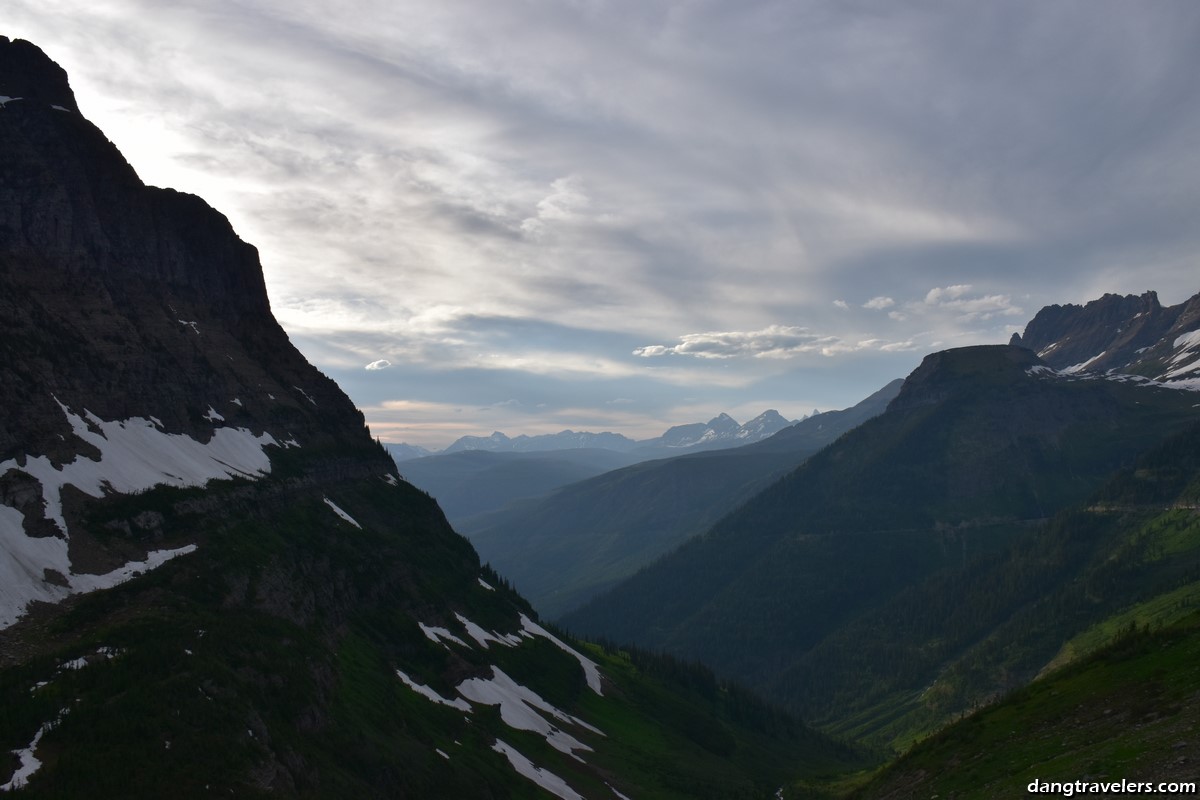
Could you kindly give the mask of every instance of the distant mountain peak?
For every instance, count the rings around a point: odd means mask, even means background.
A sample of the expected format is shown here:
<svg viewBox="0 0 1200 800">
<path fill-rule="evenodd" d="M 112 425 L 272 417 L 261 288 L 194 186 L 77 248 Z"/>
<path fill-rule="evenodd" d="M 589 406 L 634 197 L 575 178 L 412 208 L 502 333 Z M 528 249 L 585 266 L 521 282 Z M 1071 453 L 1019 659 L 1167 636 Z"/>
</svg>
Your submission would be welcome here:
<svg viewBox="0 0 1200 800">
<path fill-rule="evenodd" d="M 726 413 L 722 412 L 717 416 L 709 420 L 707 424 L 709 429 L 720 432 L 731 431 L 741 426 L 736 420 Z"/>
</svg>

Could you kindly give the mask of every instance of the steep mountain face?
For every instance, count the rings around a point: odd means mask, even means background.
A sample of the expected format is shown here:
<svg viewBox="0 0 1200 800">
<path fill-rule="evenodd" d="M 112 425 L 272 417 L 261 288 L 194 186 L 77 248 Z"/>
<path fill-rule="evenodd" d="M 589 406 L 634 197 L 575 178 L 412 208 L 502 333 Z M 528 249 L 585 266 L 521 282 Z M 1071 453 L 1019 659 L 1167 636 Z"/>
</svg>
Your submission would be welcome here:
<svg viewBox="0 0 1200 800">
<path fill-rule="evenodd" d="M 1122 376 L 1064 375 L 1051 369 L 1027 349 L 1001 346 L 951 350 L 929 356 L 907 380 L 887 412 L 859 426 L 717 523 L 714 528 L 562 620 L 573 630 L 637 643 L 703 661 L 789 704 L 792 709 L 859 735 L 876 730 L 896 708 L 836 707 L 830 697 L 869 697 L 887 672 L 894 692 L 912 695 L 928 685 L 930 671 L 891 673 L 897 654 L 883 651 L 869 673 L 839 684 L 847 647 L 830 648 L 838 658 L 817 659 L 821 647 L 857 620 L 886 611 L 901 593 L 938 573 L 967 569 L 974 561 L 1024 538 L 1042 520 L 1090 496 L 1114 471 L 1129 466 L 1138 455 L 1197 419 L 1196 394 Z M 875 638 L 894 643 L 883 623 L 858 631 L 859 653 Z M 917 606 L 911 623 L 937 640 L 940 624 Z M 825 693 L 808 691 L 818 677 L 825 681 Z"/>
<path fill-rule="evenodd" d="M 894 381 L 853 407 L 810 417 L 754 444 L 642 463 L 569 485 L 545 497 L 512 505 L 495 512 L 461 520 L 457 528 L 469 537 L 484 558 L 515 583 L 542 613 L 555 618 L 627 577 L 695 535 L 842 434 L 883 411 L 899 389 L 901 381 Z"/>
<path fill-rule="evenodd" d="M 256 477 L 269 471 L 268 450 L 342 448 L 347 430 L 363 436 L 363 418 L 336 385 L 303 360 L 271 315 L 255 249 L 237 239 L 225 218 L 194 197 L 144 186 L 110 142 L 79 114 L 64 74 L 31 45 L 20 41 L 8 44 L 0 94 L 7 96 L 0 127 L 0 243 L 4 258 L 0 274 L 0 399 L 6 410 L 0 423 L 0 496 L 42 540 L 18 544 L 22 574 L 10 584 L 1 618 L 12 620 L 24 601 L 57 597 L 100 580 L 84 577 L 149 557 L 142 546 L 103 546 L 79 524 L 78 497 L 102 495 L 106 485 L 121 492 L 141 491 L 163 481 L 179 486 L 198 485 L 212 477 Z M 345 467 L 348 475 L 394 473 L 394 466 L 378 452 Z"/>
<path fill-rule="evenodd" d="M 1156 293 L 1151 291 L 1140 296 L 1107 294 L 1084 305 L 1053 305 L 1043 308 L 1028 324 L 1023 334 L 1014 336 L 1012 343 L 1031 349 L 1051 367 L 1068 372 L 1111 372 L 1135 374 L 1158 380 L 1174 381 L 1200 378 L 1200 294 L 1179 305 L 1163 308 Z"/>
<path fill-rule="evenodd" d="M 799 771 L 836 769 L 856 756 L 700 672 L 673 681 L 681 666 L 565 641 L 537 623 L 527 603 L 486 568 L 429 497 L 396 477 L 394 462 L 373 442 L 352 402 L 297 353 L 271 315 L 256 254 L 199 198 L 144 186 L 110 143 L 80 115 L 62 72 L 30 43 L 0 38 L 0 394 L 6 409 L 0 424 L 0 753 L 0 787 L 26 797 L 300 796 L 309 797 L 712 797 L 763 796 Z"/>
</svg>

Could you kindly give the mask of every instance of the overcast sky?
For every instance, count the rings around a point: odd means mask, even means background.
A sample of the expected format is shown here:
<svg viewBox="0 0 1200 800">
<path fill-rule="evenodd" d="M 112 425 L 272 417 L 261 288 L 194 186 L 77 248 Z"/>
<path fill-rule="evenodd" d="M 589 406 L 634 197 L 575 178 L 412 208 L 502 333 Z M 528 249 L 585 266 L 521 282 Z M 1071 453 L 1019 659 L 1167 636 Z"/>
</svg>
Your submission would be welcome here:
<svg viewBox="0 0 1200 800">
<path fill-rule="evenodd" d="M 1200 4 L 1191 0 L 958 2 L 546 0 L 4 0 L 0 34 L 30 39 L 68 70 L 80 107 L 116 143 L 146 182 L 197 193 L 228 216 L 242 237 L 259 247 L 274 311 L 300 349 L 349 393 L 382 439 L 443 447 L 461 434 L 615 430 L 640 438 L 726 411 L 742 422 L 771 406 L 788 417 L 851 405 L 939 348 L 1005 341 L 1044 305 L 1156 289 L 1166 305 L 1200 292 Z"/>
</svg>

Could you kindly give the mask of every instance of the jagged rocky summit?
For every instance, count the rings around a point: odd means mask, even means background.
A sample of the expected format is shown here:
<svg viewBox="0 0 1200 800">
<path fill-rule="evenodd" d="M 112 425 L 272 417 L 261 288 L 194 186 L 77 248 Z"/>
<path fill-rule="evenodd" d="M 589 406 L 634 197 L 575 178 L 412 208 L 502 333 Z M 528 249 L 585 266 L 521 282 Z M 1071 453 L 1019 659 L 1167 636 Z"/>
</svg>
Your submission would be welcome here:
<svg viewBox="0 0 1200 800">
<path fill-rule="evenodd" d="M 1014 334 L 1010 343 L 1031 349 L 1052 368 L 1066 373 L 1089 372 L 1110 372 L 1139 375 L 1161 381 L 1200 380 L 1200 293 L 1175 306 L 1163 307 L 1154 291 L 1149 291 L 1139 296 L 1107 294 L 1082 306 L 1070 304 L 1044 306 L 1028 324 L 1022 334 Z"/>
</svg>

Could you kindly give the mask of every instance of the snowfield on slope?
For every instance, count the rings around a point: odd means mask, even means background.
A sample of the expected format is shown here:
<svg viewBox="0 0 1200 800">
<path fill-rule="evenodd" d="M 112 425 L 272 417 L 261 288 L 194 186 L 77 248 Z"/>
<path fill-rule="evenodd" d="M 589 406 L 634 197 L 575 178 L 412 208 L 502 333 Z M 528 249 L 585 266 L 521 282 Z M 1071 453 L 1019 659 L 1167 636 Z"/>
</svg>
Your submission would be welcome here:
<svg viewBox="0 0 1200 800">
<path fill-rule="evenodd" d="M 62 489 L 69 485 L 97 499 L 111 493 L 130 494 L 162 485 L 181 487 L 203 486 L 210 480 L 237 477 L 255 479 L 270 473 L 270 460 L 264 448 L 279 445 L 269 433 L 255 434 L 244 428 L 216 427 L 209 442 L 200 442 L 187 435 L 165 433 L 157 419 L 137 417 L 121 421 L 104 421 L 85 409 L 81 417 L 56 399 L 77 438 L 99 450 L 99 459 L 80 455 L 58 468 L 46 455 L 29 455 L 0 462 L 0 477 L 14 470 L 30 475 L 40 483 L 44 515 L 57 526 L 62 536 L 30 537 L 24 531 L 24 515 L 12 506 L 0 505 L 0 630 L 22 618 L 30 601 L 59 602 L 68 595 L 112 587 L 178 556 L 193 552 L 194 545 L 151 552 L 144 561 L 130 562 L 107 574 L 73 573 L 68 550 L 69 531 L 62 509 Z"/>
</svg>

